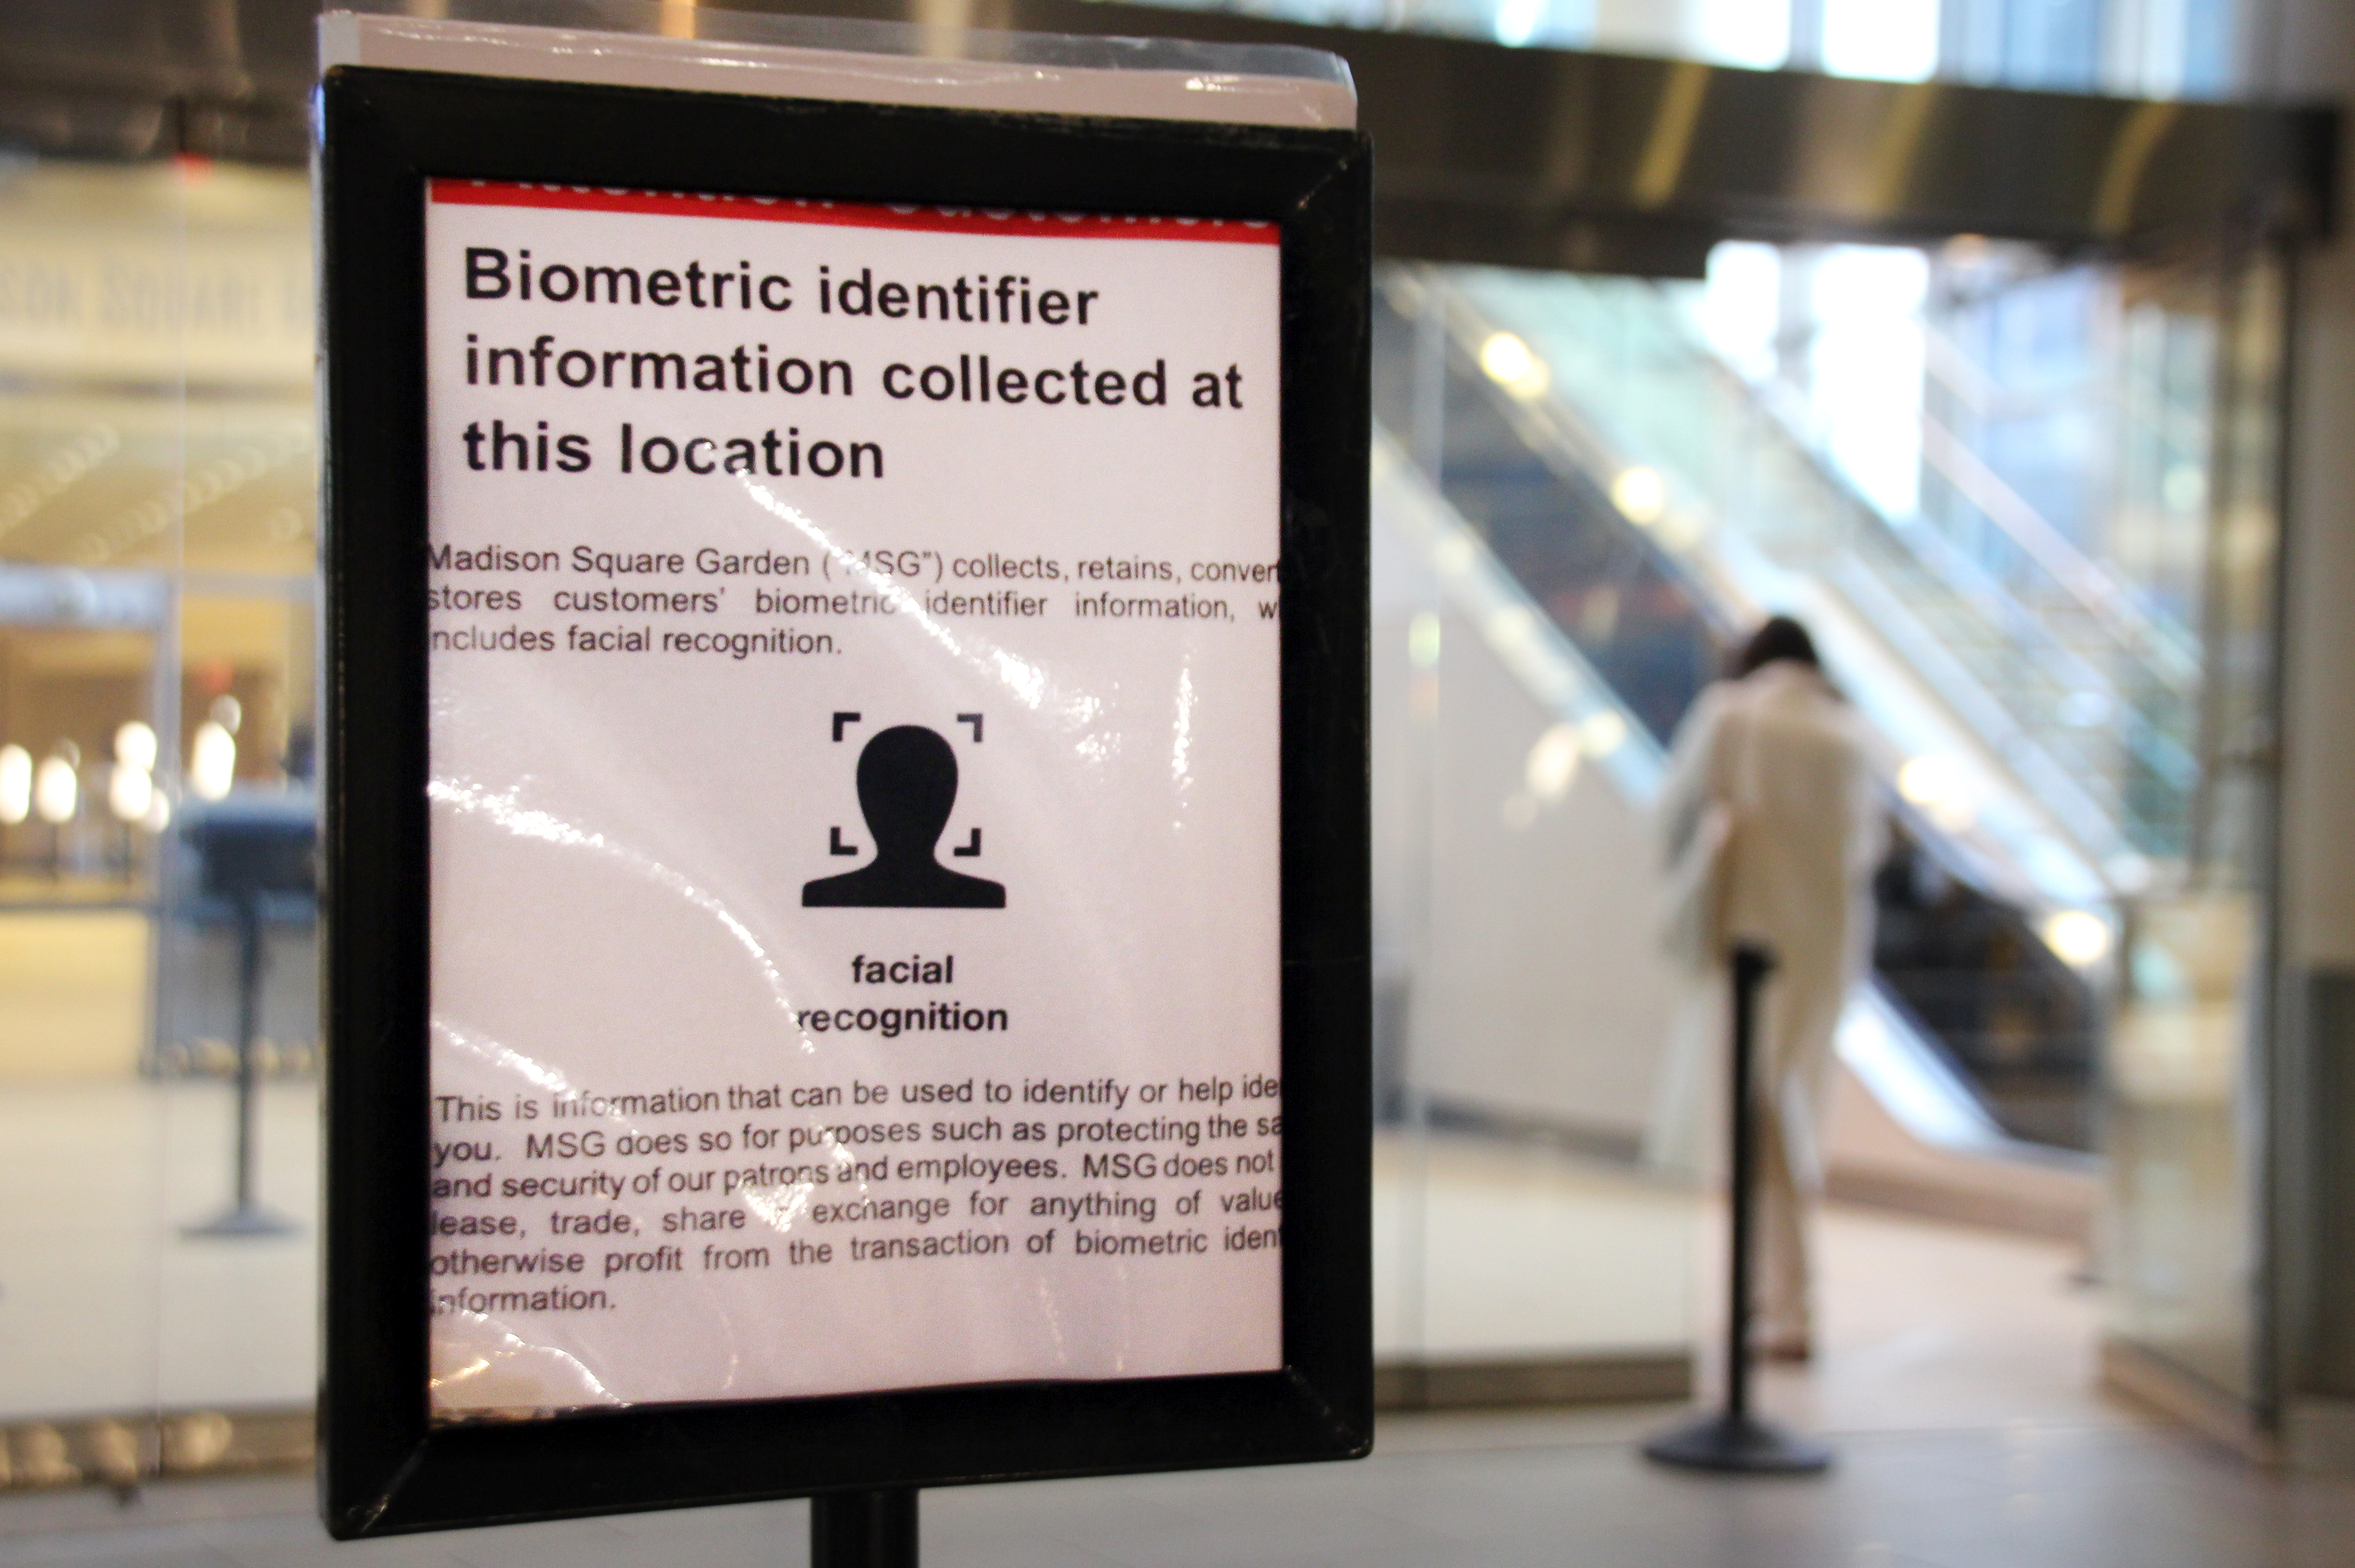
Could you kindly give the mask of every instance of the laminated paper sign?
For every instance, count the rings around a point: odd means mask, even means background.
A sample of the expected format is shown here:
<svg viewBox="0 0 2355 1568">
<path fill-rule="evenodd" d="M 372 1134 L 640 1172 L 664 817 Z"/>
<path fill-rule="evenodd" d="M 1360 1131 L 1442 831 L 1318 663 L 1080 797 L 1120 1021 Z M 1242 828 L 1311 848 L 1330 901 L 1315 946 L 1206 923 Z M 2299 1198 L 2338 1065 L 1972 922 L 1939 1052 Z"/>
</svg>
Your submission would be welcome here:
<svg viewBox="0 0 2355 1568">
<path fill-rule="evenodd" d="M 437 180 L 429 198 L 432 1396 L 441 1415 L 832 1393 L 1014 1380 L 1131 1378 L 1279 1368 L 1278 253 L 1264 225 L 878 207 Z"/>
</svg>

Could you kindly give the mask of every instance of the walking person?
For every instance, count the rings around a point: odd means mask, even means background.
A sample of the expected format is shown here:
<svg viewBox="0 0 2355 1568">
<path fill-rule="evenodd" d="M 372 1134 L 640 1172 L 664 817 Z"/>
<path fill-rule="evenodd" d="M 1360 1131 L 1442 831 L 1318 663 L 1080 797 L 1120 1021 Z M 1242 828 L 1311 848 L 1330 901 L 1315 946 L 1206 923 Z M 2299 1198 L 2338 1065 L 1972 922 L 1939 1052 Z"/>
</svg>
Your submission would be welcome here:
<svg viewBox="0 0 2355 1568">
<path fill-rule="evenodd" d="M 1728 954 L 1738 942 L 1763 945 L 1774 960 L 1760 1008 L 1758 1185 L 1761 1289 L 1754 1349 L 1774 1359 L 1806 1360 L 1814 1349 L 1809 1232 L 1824 1179 L 1818 1134 L 1830 1082 L 1835 1034 L 1849 992 L 1863 977 L 1872 942 L 1871 879 L 1886 849 L 1886 826 L 1859 716 L 1825 676 L 1810 635 L 1796 620 L 1776 615 L 1759 628 L 1735 661 L 1731 677 L 1710 685 L 1699 698 L 1676 735 L 1660 806 L 1672 886 L 1668 944 L 1686 972 L 1692 1003 L 1683 1008 L 1684 1071 L 1669 1070 L 1688 1101 L 1701 1077 L 1700 1056 L 1723 1036 L 1701 1021 L 1721 1016 Z M 1689 1125 L 1678 1106 L 1661 1120 Z"/>
</svg>

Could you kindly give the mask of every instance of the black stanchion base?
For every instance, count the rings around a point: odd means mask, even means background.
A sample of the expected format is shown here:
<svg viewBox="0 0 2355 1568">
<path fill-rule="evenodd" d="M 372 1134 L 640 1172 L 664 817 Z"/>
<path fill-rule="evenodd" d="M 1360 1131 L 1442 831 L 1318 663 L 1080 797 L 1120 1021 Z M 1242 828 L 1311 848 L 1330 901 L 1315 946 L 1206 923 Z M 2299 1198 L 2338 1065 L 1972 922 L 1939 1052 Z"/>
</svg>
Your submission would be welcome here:
<svg viewBox="0 0 2355 1568">
<path fill-rule="evenodd" d="M 1821 1472 L 1831 1465 L 1834 1454 L 1828 1445 L 1752 1417 L 1716 1412 L 1647 1441 L 1641 1451 L 1652 1461 L 1683 1467 L 1731 1473 L 1806 1474 Z"/>
<path fill-rule="evenodd" d="M 272 1237 L 298 1234 L 302 1228 L 299 1222 L 260 1205 L 246 1204 L 233 1207 L 204 1223 L 185 1227 L 181 1233 L 188 1238 L 228 1239 Z"/>
</svg>

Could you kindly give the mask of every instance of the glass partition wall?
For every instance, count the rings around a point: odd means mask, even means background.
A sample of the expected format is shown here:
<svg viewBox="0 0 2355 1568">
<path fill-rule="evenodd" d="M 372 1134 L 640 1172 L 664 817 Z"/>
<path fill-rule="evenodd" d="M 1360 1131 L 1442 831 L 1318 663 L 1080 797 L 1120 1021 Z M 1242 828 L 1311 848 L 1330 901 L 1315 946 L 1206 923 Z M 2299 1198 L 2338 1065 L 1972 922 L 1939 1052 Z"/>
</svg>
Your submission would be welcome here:
<svg viewBox="0 0 2355 1568">
<path fill-rule="evenodd" d="M 1891 827 L 1870 985 L 1849 1009 L 1828 1142 L 1832 1191 L 1950 1216 L 1992 1214 L 2026 1180 L 2076 1215 L 2107 1303 L 2109 1373 L 2130 1384 L 2156 1367 L 2247 1405 L 2258 1397 L 2255 1066 L 2266 1026 L 2281 273 L 2260 253 L 2082 261 L 1966 238 L 1932 248 L 1721 244 L 1692 283 L 1394 264 L 1380 275 L 1375 336 L 1377 953 L 1381 991 L 1385 1345 L 1426 1385 L 1548 1390 L 1668 1385 L 1697 1326 L 1688 1264 L 1707 1146 L 1673 1041 L 1688 1005 L 1656 942 L 1664 876 L 1647 814 L 1675 725 L 1738 637 L 1770 611 L 1801 615 L 1873 733 Z"/>
<path fill-rule="evenodd" d="M 2288 302 L 2280 261 L 2256 253 L 2155 278 L 2147 293 L 2152 312 L 2191 302 L 2204 327 L 2200 351 L 2208 389 L 2200 467 L 2161 469 L 2158 500 L 2188 514 L 2164 531 L 2184 537 L 2178 573 L 2192 581 L 2202 675 L 2187 744 L 2193 764 L 2179 851 L 2121 898 L 2121 933 L 2105 1095 L 2111 1190 L 2112 1375 L 2132 1385 L 2156 1369 L 2227 1417 L 2226 1431 L 2266 1430 L 2279 1410 L 2266 1298 L 2279 1287 L 2265 1252 L 2268 1167 L 2277 1155 L 2264 1141 L 2277 1021 L 2273 943 L 2277 754 L 2282 394 Z M 2164 407 L 2165 358 L 2147 351 L 2137 396 Z"/>
<path fill-rule="evenodd" d="M 308 752 L 315 707 L 315 456 L 307 186 L 302 174 L 184 159 L 132 165 L 16 160 L 0 165 L 0 1410 L 14 1481 L 30 1485 L 212 1464 L 284 1438 L 254 1413 L 301 1410 L 314 1387 L 317 1022 L 313 914 L 304 901 L 265 912 L 250 977 L 233 916 L 202 876 L 205 825 L 245 810 L 310 816 Z M 208 1230 L 240 1198 L 240 1051 L 253 1083 L 244 1190 L 274 1225 Z"/>
<path fill-rule="evenodd" d="M 1848 1096 L 1912 1139 L 1913 1192 L 1962 1190 L 2007 1163 L 2108 1193 L 2099 1252 L 2119 1369 L 2150 1360 L 2253 1399 L 2254 1090 L 2266 1020 L 2281 273 L 2263 256 L 2070 264 L 2027 249 L 1962 240 L 1928 250 L 1721 245 L 1695 283 L 1386 264 L 1376 300 L 1373 638 L 1378 1104 L 1378 1341 L 1391 1403 L 1676 1397 L 1690 1384 L 1706 1138 L 1666 1049 L 1681 1001 L 1655 936 L 1660 869 L 1647 815 L 1673 726 L 1750 620 L 1770 607 L 1807 614 L 1879 737 L 1897 849 L 1881 879 L 1876 983 L 1842 1035 Z M 313 912 L 298 893 L 256 904 L 253 946 L 202 857 L 208 822 L 309 819 L 317 649 L 308 195 L 301 173 L 183 160 L 132 165 L 25 161 L 0 165 L 0 1401 L 11 1486 L 116 1478 L 300 1453 L 313 1378 L 317 1036 Z M 1878 1188 L 1834 1125 L 1834 1188 Z M 240 1199 L 240 1055 L 253 1091 Z"/>
</svg>

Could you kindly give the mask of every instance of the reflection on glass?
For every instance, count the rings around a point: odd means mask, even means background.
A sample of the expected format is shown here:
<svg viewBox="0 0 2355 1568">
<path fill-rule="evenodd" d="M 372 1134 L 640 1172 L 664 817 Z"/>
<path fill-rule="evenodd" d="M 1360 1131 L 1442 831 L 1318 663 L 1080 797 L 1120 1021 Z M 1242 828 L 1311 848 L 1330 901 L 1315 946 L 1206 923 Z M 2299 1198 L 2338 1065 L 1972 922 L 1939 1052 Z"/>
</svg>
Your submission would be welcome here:
<svg viewBox="0 0 2355 1568">
<path fill-rule="evenodd" d="M 109 810 L 120 820 L 126 823 L 144 823 L 151 809 L 155 793 L 151 776 L 145 769 L 118 763 L 109 772 L 107 796 Z"/>
<path fill-rule="evenodd" d="M 1643 902 L 1657 869 L 1643 819 L 1659 746 L 1743 619 L 1784 591 L 1852 605 L 1831 656 L 1884 734 L 1899 848 L 1881 877 L 1882 998 L 1970 1100 L 1945 1109 L 2051 1151 L 2101 1149 L 2114 1195 L 2104 1264 L 2115 1339 L 2233 1392 L 2251 1388 L 2251 1041 L 2263 1020 L 2263 844 L 2271 793 L 2275 428 L 2282 282 L 2262 263 L 2083 266 L 1967 238 L 1924 251 L 1721 245 L 1702 285 L 1412 269 L 1387 272 L 1376 318 L 1375 768 L 1380 1354 L 1391 1367 L 1637 1365 L 1668 1392 L 1686 1362 L 1693 1191 L 1643 1150 L 1654 1131 L 1665 1008 Z M 55 1195 L 0 1214 L 12 1315 L 46 1353 L 0 1362 L 0 1418 L 303 1404 L 310 1397 L 311 1233 L 234 1254 L 176 1236 L 225 1197 L 235 965 L 175 831 L 215 798 L 307 787 L 315 688 L 308 197 L 300 175 L 184 162 L 129 168 L 26 162 L 0 167 L 0 263 L 123 306 L 0 332 L 0 567 L 50 609 L 0 626 L 0 1148 L 16 1189 Z M 1399 12 L 1412 24 L 1780 64 L 1788 16 L 1775 7 L 1510 1 Z M 264 1198 L 285 1212 L 314 1213 L 313 937 L 295 910 L 272 926 L 262 1011 Z M 2049 80 L 2075 69 L 2055 38 L 1982 28 L 1997 0 L 1952 0 L 1940 71 Z M 1398 16 L 1339 1 L 1260 8 L 1368 23 Z M 2154 58 L 2137 86 L 2207 91 Z M 193 1414 L 168 1439 L 194 1455 L 218 1435 Z"/>
<path fill-rule="evenodd" d="M 118 763 L 123 766 L 144 772 L 153 771 L 158 758 L 158 742 L 154 730 L 141 720 L 127 720 L 115 733 L 114 754 Z"/>
<path fill-rule="evenodd" d="M 2243 1047 L 2258 999 L 2254 850 L 2269 797 L 2270 408 L 2279 301 L 2264 267 L 2233 272 L 2221 309 L 2216 264 L 2063 265 L 2028 248 L 1966 239 L 1932 250 L 1721 245 L 1702 284 L 1401 266 L 1383 273 L 1376 319 L 1377 648 L 1388 613 L 1408 654 L 1427 623 L 1432 659 L 1403 658 L 1386 709 L 1377 686 L 1378 819 L 1396 837 L 1397 870 L 1378 883 L 1399 1147 L 1401 1322 L 1425 1334 L 1449 1283 L 1433 1279 L 1443 1154 L 1465 1140 L 1542 1137 L 1555 1150 L 1690 1147 L 1690 1135 L 1659 1124 L 1663 1003 L 1645 937 L 1659 870 L 1646 859 L 1644 772 L 1736 634 L 1773 608 L 1802 613 L 1878 741 L 1894 844 L 1879 877 L 1875 993 L 1843 1040 L 1860 1088 L 1928 1151 L 1960 1147 L 2091 1187 L 2103 1153 L 2115 1196 L 2115 1342 L 2244 1388 L 2252 1255 L 2238 1111 Z M 1624 741 L 1572 747 L 1606 724 Z"/>
<path fill-rule="evenodd" d="M 2124 905 L 2110 1058 L 2109 1140 L 2116 1218 L 2113 1333 L 2128 1353 L 2154 1356 L 2229 1396 L 2262 1399 L 2254 1312 L 2261 1261 L 2257 1175 L 2264 1157 L 2253 1114 L 2256 1058 L 2250 1046 L 2269 1026 L 2263 924 L 2274 779 L 2272 682 L 2278 502 L 2275 488 L 2284 293 L 2278 267 L 2258 257 L 2217 280 L 2190 270 L 2151 277 L 2137 293 L 2135 357 L 2143 372 L 2132 389 L 2146 424 L 2178 424 L 2203 372 L 2216 382 L 2202 453 L 2183 435 L 2153 429 L 2128 491 L 2156 538 L 2179 543 L 2151 556 L 2151 575 L 2166 572 L 2196 612 L 2203 678 L 2188 743 L 2198 763 L 2182 822 L 2179 858 L 2152 857 Z M 2206 318 L 2197 338 L 2168 328 L 2173 313 Z M 2198 481 L 2180 477 L 2199 455 Z"/>
<path fill-rule="evenodd" d="M 313 698 L 314 450 L 307 186 L 302 174 L 184 160 L 129 165 L 17 160 L 0 165 L 0 272 L 18 282 L 0 332 L 0 1182 L 30 1198 L 0 1215 L 13 1332 L 28 1353 L 0 1359 L 0 1423 L 175 1411 L 163 1441 L 176 1461 L 219 1450 L 220 1410 L 301 1409 L 313 1386 L 310 1239 L 254 1243 L 182 1239 L 178 1228 L 211 1216 L 232 1188 L 229 1072 L 238 1028 L 237 947 L 175 825 L 200 813 L 190 750 L 223 697 L 240 705 L 233 747 L 201 780 L 214 793 L 281 792 L 300 810 Z M 270 911 L 260 1003 L 261 1197 L 287 1212 L 314 1212 L 316 961 L 307 910 L 297 901 Z"/>
<path fill-rule="evenodd" d="M 12 826 L 23 823 L 30 814 L 34 782 L 34 765 L 29 752 L 20 745 L 11 743 L 0 748 L 0 824 Z"/>
<path fill-rule="evenodd" d="M 198 726 L 193 738 L 187 778 L 190 790 L 202 800 L 218 801 L 226 798 L 234 784 L 238 747 L 229 729 L 209 718 Z"/>
<path fill-rule="evenodd" d="M 34 812 L 43 822 L 60 827 L 73 820 L 77 813 L 79 799 L 78 758 L 60 751 L 44 759 L 36 773 L 33 795 Z"/>
<path fill-rule="evenodd" d="M 1298 22 L 1357 27 L 1388 27 L 1475 37 L 1513 47 L 1544 47 L 1648 55 L 1758 69 L 1786 68 L 1891 81 L 1949 80 L 2155 98 L 2213 98 L 2250 90 L 2236 75 L 2258 58 L 2235 41 L 2241 8 L 2213 0 L 2111 0 L 2098 5 L 2051 0 L 1159 0 L 1180 9 L 1235 10 Z"/>
</svg>

